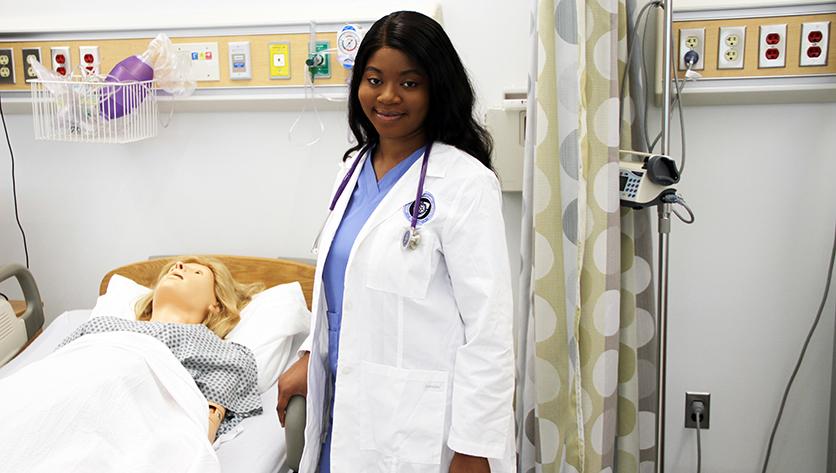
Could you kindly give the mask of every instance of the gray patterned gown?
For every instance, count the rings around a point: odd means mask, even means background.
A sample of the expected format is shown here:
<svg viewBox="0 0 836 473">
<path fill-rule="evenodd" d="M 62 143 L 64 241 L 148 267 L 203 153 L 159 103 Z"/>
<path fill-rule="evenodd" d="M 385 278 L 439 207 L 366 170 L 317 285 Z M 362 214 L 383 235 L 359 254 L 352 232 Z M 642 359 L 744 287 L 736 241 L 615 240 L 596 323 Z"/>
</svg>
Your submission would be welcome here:
<svg viewBox="0 0 836 473">
<path fill-rule="evenodd" d="M 59 345 L 58 349 L 83 335 L 119 331 L 128 331 L 152 336 L 165 344 L 191 375 L 202 394 L 209 400 L 226 408 L 226 415 L 218 430 L 218 436 L 227 432 L 245 418 L 261 414 L 263 409 L 257 387 L 257 365 L 252 351 L 243 345 L 223 340 L 202 324 L 165 323 L 130 320 L 113 317 L 96 317 L 86 322 L 79 327 Z"/>
</svg>

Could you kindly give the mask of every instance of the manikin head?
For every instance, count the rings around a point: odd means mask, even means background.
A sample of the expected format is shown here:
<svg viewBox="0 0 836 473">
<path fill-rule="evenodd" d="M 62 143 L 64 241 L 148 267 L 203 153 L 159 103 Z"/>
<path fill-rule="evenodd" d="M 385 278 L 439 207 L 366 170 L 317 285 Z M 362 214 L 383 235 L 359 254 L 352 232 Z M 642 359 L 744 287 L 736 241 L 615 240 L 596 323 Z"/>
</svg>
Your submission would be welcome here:
<svg viewBox="0 0 836 473">
<path fill-rule="evenodd" d="M 240 321 L 240 311 L 258 289 L 254 286 L 241 284 L 234 280 L 229 270 L 220 262 L 212 258 L 199 256 L 178 257 L 163 268 L 158 277 L 153 292 L 139 301 L 136 308 L 138 319 L 148 321 L 175 322 L 189 324 L 204 324 L 221 338 L 225 337 Z"/>
</svg>

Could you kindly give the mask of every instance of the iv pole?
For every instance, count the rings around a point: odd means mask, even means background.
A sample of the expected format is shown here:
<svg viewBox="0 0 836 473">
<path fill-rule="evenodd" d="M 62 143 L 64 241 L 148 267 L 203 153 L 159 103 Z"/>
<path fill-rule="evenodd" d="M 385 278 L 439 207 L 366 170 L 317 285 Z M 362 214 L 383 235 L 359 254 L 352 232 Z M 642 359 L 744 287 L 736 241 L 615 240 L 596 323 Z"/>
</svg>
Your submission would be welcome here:
<svg viewBox="0 0 836 473">
<path fill-rule="evenodd" d="M 664 200 L 659 203 L 657 210 L 658 220 L 658 258 L 657 331 L 657 362 L 658 366 L 657 387 L 657 409 L 655 441 L 656 451 L 655 472 L 664 473 L 666 401 L 667 327 L 669 237 L 671 220 L 672 204 Z M 661 154 L 668 156 L 670 152 L 671 66 L 672 22 L 672 0 L 664 0 L 663 55 L 663 95 Z"/>
</svg>

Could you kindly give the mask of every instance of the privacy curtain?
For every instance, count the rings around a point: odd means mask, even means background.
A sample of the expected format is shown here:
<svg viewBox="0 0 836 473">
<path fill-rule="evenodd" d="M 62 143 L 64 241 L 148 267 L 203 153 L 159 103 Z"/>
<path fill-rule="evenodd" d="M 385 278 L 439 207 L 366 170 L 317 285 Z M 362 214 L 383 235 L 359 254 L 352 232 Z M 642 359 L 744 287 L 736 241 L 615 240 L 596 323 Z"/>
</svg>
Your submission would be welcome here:
<svg viewBox="0 0 836 473">
<path fill-rule="evenodd" d="M 640 102 L 626 98 L 623 117 L 620 111 L 620 85 L 627 58 L 628 14 L 627 0 L 532 0 L 529 90 L 523 200 L 521 289 L 517 330 L 517 408 L 519 472 L 640 473 L 653 470 L 655 415 L 655 353 L 650 214 L 619 208 L 619 149 L 631 149 L 635 110 L 641 110 Z M 643 83 L 627 87 L 635 97 Z"/>
</svg>

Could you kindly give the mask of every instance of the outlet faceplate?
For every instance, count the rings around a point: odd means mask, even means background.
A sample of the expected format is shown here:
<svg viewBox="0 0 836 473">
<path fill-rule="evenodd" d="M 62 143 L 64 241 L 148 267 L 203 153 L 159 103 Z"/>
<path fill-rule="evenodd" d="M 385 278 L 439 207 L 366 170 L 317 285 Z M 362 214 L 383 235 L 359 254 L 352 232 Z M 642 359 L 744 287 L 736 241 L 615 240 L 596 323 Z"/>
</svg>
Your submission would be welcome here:
<svg viewBox="0 0 836 473">
<path fill-rule="evenodd" d="M 786 39 L 787 24 L 760 25 L 759 54 L 759 68 L 781 68 L 786 66 Z"/>
<path fill-rule="evenodd" d="M 15 75 L 13 55 L 13 50 L 9 48 L 2 48 L 0 51 L 0 84 L 15 84 Z"/>
<path fill-rule="evenodd" d="M 700 420 L 700 430 L 707 430 L 710 426 L 710 393 L 690 392 L 686 392 L 685 407 L 685 428 L 697 428 L 696 415 L 693 411 L 692 404 L 695 401 L 702 401 L 704 406 L 704 411 Z"/>
<path fill-rule="evenodd" d="M 689 29 L 682 29 L 678 32 L 680 33 L 678 56 L 679 60 L 679 70 L 686 71 L 686 67 L 684 58 L 686 53 L 691 50 L 695 51 L 699 56 L 698 60 L 691 70 L 700 70 L 704 69 L 705 44 L 705 28 L 691 28 Z"/>
<path fill-rule="evenodd" d="M 41 48 L 23 48 L 22 52 L 24 71 L 24 80 L 28 81 L 29 80 L 37 79 L 38 78 L 34 68 L 30 63 L 30 58 L 37 61 L 42 63 L 41 54 Z"/>
<path fill-rule="evenodd" d="M 811 22 L 802 24 L 801 35 L 800 66 L 822 66 L 827 65 L 828 48 L 829 40 L 829 21 Z"/>
<path fill-rule="evenodd" d="M 51 64 L 52 70 L 63 76 L 70 76 L 72 73 L 72 68 L 70 52 L 70 47 L 50 47 L 51 55 Z"/>
<path fill-rule="evenodd" d="M 719 32 L 718 63 L 718 69 L 742 69 L 744 66 L 744 58 L 746 26 L 736 26 L 734 27 L 720 27 Z"/>
<path fill-rule="evenodd" d="M 99 74 L 100 70 L 100 59 L 98 46 L 79 46 L 79 59 L 81 67 L 85 73 L 95 74 Z"/>
</svg>

